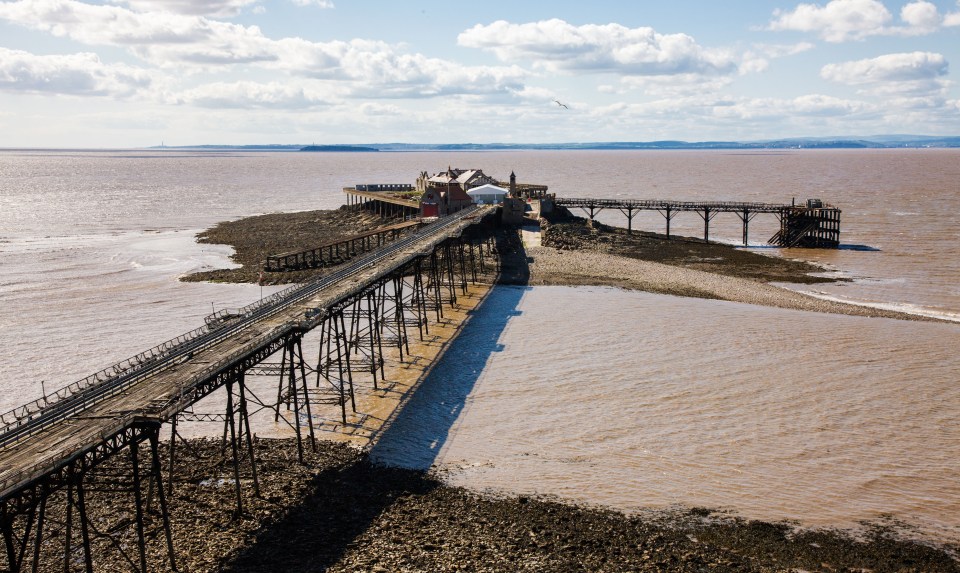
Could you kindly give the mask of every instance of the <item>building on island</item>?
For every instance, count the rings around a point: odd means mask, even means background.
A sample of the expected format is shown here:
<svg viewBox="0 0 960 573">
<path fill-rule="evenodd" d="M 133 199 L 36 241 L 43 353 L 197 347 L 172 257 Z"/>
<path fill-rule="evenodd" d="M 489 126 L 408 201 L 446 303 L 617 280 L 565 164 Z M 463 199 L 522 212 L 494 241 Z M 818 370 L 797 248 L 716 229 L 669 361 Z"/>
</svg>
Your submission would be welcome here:
<svg viewBox="0 0 960 573">
<path fill-rule="evenodd" d="M 474 187 L 466 192 L 472 199 L 475 204 L 483 204 L 492 205 L 501 204 L 509 191 L 508 189 L 491 184 L 485 184 L 478 187 Z"/>
<path fill-rule="evenodd" d="M 469 191 L 470 189 L 484 185 L 495 185 L 499 182 L 496 179 L 485 174 L 479 169 L 457 169 L 449 167 L 446 171 L 435 174 L 427 179 L 428 184 L 443 185 L 456 184 L 464 191 Z M 424 171 L 422 175 L 427 174 Z"/>
<path fill-rule="evenodd" d="M 420 214 L 422 218 L 440 217 L 454 213 L 473 204 L 473 199 L 465 192 L 471 181 L 478 181 L 477 174 L 483 179 L 487 179 L 480 170 L 456 170 L 448 168 L 447 172 L 440 173 L 430 177 L 425 170 L 418 177 L 415 188 L 420 194 Z"/>
<path fill-rule="evenodd" d="M 461 169 L 449 167 L 445 170 L 430 176 L 427 171 L 421 171 L 414 185 L 395 183 L 361 184 L 345 188 L 348 205 L 371 211 L 386 217 L 401 216 L 405 219 L 414 218 L 429 219 L 449 215 L 474 204 L 500 205 L 505 215 L 508 211 L 512 214 L 504 219 L 516 219 L 519 212 L 521 218 L 528 201 L 539 201 L 545 194 L 548 187 L 541 185 L 517 184 L 515 174 L 510 174 L 509 186 L 479 169 Z"/>
</svg>

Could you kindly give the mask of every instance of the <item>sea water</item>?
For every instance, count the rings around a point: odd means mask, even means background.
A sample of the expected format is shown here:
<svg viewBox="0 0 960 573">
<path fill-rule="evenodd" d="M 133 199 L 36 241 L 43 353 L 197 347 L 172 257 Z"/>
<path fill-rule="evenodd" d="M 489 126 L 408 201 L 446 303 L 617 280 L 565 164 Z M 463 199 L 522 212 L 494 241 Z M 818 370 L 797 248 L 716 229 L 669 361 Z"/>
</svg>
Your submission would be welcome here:
<svg viewBox="0 0 960 573">
<path fill-rule="evenodd" d="M 373 451 L 392 464 L 437 468 L 453 482 L 479 488 L 542 493 L 629 510 L 678 504 L 725 508 L 746 517 L 843 526 L 888 515 L 918 529 L 919 535 L 936 540 L 958 540 L 958 470 L 958 326 L 826 315 L 600 288 L 497 288 L 402 416 Z M 851 282 L 797 287 L 823 296 L 953 318 L 960 314 L 960 259 L 955 248 L 960 209 L 960 150 L 828 150 L 780 151 L 396 153 L 354 154 L 230 153 L 141 151 L 0 151 L 0 409 L 6 410 L 200 325 L 211 310 L 245 305 L 265 293 L 258 286 L 180 283 L 182 273 L 229 265 L 229 247 L 195 244 L 194 234 L 220 221 L 261 213 L 338 207 L 343 201 L 341 187 L 373 182 L 410 182 L 420 171 L 472 166 L 504 179 L 513 170 L 521 182 L 548 184 L 559 196 L 784 202 L 818 197 L 843 209 L 842 250 L 773 250 L 762 245 L 777 229 L 775 217 L 759 215 L 751 224 L 751 249 L 822 263 Z M 711 239 L 740 241 L 740 221 L 722 214 L 711 222 Z M 701 237 L 703 222 L 691 212 L 675 217 L 671 232 Z M 633 227 L 663 232 L 663 217 L 650 212 L 637 217 Z M 613 224 L 626 223 L 617 212 L 602 212 L 600 219 Z"/>
</svg>

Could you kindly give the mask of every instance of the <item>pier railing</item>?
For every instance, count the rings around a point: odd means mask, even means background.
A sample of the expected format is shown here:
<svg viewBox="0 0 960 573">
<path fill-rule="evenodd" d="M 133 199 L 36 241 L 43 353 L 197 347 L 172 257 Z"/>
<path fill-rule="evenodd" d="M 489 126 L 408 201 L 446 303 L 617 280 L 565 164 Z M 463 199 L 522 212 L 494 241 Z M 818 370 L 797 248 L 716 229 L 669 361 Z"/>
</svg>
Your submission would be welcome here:
<svg viewBox="0 0 960 573">
<path fill-rule="evenodd" d="M 561 206 L 572 207 L 602 209 L 602 208 L 615 209 L 652 210 L 690 211 L 699 212 L 706 210 L 717 212 L 740 212 L 747 211 L 759 213 L 779 213 L 792 206 L 784 204 L 773 204 L 757 202 L 717 202 L 695 201 L 645 200 L 573 198 L 562 198 L 558 197 L 554 203 Z"/>
<path fill-rule="evenodd" d="M 731 202 L 652 200 L 575 198 L 559 197 L 554 200 L 556 205 L 569 208 L 581 208 L 593 222 L 596 214 L 606 209 L 617 210 L 627 217 L 627 232 L 632 232 L 633 219 L 636 213 L 642 211 L 656 211 L 664 217 L 666 225 L 665 234 L 670 238 L 672 218 L 679 212 L 696 212 L 704 222 L 704 240 L 709 241 L 710 222 L 719 213 L 733 213 L 742 221 L 743 246 L 748 245 L 749 222 L 759 213 L 775 214 L 780 222 L 781 230 L 769 239 L 768 243 L 782 247 L 800 246 L 822 248 L 836 248 L 839 244 L 840 222 L 840 210 L 817 199 L 808 201 L 807 205 L 777 204 L 754 202 Z"/>
<path fill-rule="evenodd" d="M 297 301 L 301 300 L 347 276 L 377 263 L 416 240 L 419 235 L 415 234 L 394 242 L 385 250 L 372 252 L 330 275 L 291 286 L 236 310 L 222 310 L 207 316 L 204 325 L 27 403 L 0 414 L 0 447 L 34 433 L 45 425 L 40 418 L 45 416 L 61 419 L 80 411 L 117 393 L 140 381 L 142 377 L 174 365 L 179 357 L 187 357 L 194 350 L 214 344 L 233 334 L 234 328 L 227 327 L 261 318 Z M 437 232 L 471 215 L 478 207 L 473 207 L 429 225 Z"/>
<path fill-rule="evenodd" d="M 209 333 L 211 329 L 205 325 L 185 333 L 99 371 L 44 395 L 34 400 L 0 414 L 0 443 L 2 443 L 5 435 L 33 419 L 46 409 L 64 400 L 104 384 L 113 382 L 124 376 L 129 376 L 157 361 L 162 359 L 181 346 Z"/>
</svg>

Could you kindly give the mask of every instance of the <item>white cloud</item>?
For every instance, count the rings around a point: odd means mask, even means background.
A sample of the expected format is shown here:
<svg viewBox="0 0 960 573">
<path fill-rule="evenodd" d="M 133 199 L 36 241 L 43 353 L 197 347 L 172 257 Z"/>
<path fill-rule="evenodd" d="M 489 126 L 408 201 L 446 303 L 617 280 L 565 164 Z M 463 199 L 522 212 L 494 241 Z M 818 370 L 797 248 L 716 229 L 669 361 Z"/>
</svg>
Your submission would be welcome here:
<svg viewBox="0 0 960 573">
<path fill-rule="evenodd" d="M 958 10 L 949 14 L 945 15 L 943 22 L 943 26 L 949 27 L 960 26 L 960 0 L 958 0 Z"/>
<path fill-rule="evenodd" d="M 816 33 L 819 37 L 829 42 L 842 42 L 852 40 L 861 40 L 871 36 L 886 35 L 913 36 L 929 34 L 953 21 L 953 14 L 943 18 L 934 4 L 926 0 L 913 0 L 902 7 L 900 13 L 901 25 L 893 25 L 893 15 L 880 0 L 831 0 L 824 5 L 801 3 L 792 11 L 775 10 L 774 17 L 766 29 L 776 31 L 795 31 Z"/>
<path fill-rule="evenodd" d="M 138 56 L 157 65 L 176 66 L 183 63 L 200 64 L 222 64 L 273 60 L 276 56 L 270 50 L 270 42 L 257 27 L 247 27 L 213 20 L 203 17 L 162 12 L 154 13 L 138 13 L 118 6 L 93 5 L 73 0 L 23 0 L 16 2 L 0 3 L 0 18 L 59 37 L 66 37 L 88 45 L 104 45 L 126 47 Z"/>
<path fill-rule="evenodd" d="M 0 4 L 0 18 L 61 37 L 67 37 L 86 44 L 122 47 L 149 63 L 181 74 L 206 70 L 224 71 L 226 65 L 253 65 L 271 70 L 281 70 L 294 76 L 353 82 L 344 91 L 360 97 L 429 97 L 454 94 L 503 94 L 520 89 L 526 72 L 517 67 L 462 66 L 450 61 L 399 52 L 397 48 L 383 42 L 365 40 L 313 42 L 299 38 L 269 39 L 256 27 L 217 21 L 201 16 L 170 13 L 139 13 L 117 6 L 88 4 L 74 0 L 21 0 Z"/>
<path fill-rule="evenodd" d="M 704 48 L 687 34 L 659 34 L 651 28 L 628 28 L 618 24 L 573 26 L 559 18 L 524 24 L 514 24 L 501 20 L 488 25 L 476 25 L 457 36 L 459 45 L 492 51 L 501 61 L 528 60 L 551 71 L 612 72 L 628 75 L 663 75 L 697 73 L 701 74 L 730 73 L 737 69 L 737 56 L 730 51 Z"/>
<path fill-rule="evenodd" d="M 521 88 L 523 79 L 530 74 L 518 67 L 463 66 L 447 60 L 399 52 L 393 47 L 383 42 L 365 40 L 339 41 L 316 44 L 296 37 L 276 41 L 275 50 L 278 60 L 270 65 L 297 75 L 318 79 L 352 81 L 352 90 L 357 97 L 425 97 L 455 94 L 492 94 Z"/>
<path fill-rule="evenodd" d="M 922 52 L 883 55 L 876 58 L 827 65 L 822 68 L 820 76 L 830 81 L 858 87 L 858 93 L 882 99 L 884 105 L 893 110 L 940 110 L 945 104 L 950 83 L 946 78 L 949 64 L 941 54 Z"/>
<path fill-rule="evenodd" d="M 819 94 L 808 94 L 788 100 L 787 107 L 790 113 L 809 116 L 847 116 L 865 111 L 869 107 L 863 102 Z"/>
<path fill-rule="evenodd" d="M 247 6 L 255 3 L 260 0 L 110 0 L 115 4 L 123 4 L 128 6 L 136 12 L 164 12 L 187 15 L 198 15 L 220 17 L 229 17 L 237 15 Z"/>
<path fill-rule="evenodd" d="M 890 54 L 868 59 L 826 65 L 821 70 L 821 77 L 828 80 L 849 85 L 888 84 L 928 85 L 938 89 L 943 86 L 939 79 L 947 74 L 949 64 L 943 55 L 937 53 L 919 52 Z"/>
<path fill-rule="evenodd" d="M 150 74 L 143 70 L 122 64 L 103 64 L 96 54 L 86 53 L 63 55 L 35 55 L 27 52 L 0 47 L 0 90 L 16 92 L 96 96 L 126 97 L 149 87 L 152 82 Z"/>
<path fill-rule="evenodd" d="M 787 12 L 779 10 L 774 12 L 775 20 L 770 23 L 769 30 L 788 30 L 808 32 L 816 32 L 824 39 L 831 42 L 840 42 L 851 39 L 859 39 L 881 33 L 892 19 L 892 15 L 883 4 L 877 0 L 831 0 L 824 6 L 813 4 L 800 4 L 793 11 Z"/>
<path fill-rule="evenodd" d="M 741 74 L 753 73 L 757 73 L 765 71 L 769 67 L 770 59 L 788 57 L 814 49 L 814 45 L 808 42 L 802 42 L 800 43 L 787 45 L 767 44 L 758 44 L 743 53 L 739 70 Z"/>
<path fill-rule="evenodd" d="M 935 31 L 939 28 L 942 19 L 936 6 L 925 0 L 918 0 L 905 5 L 901 10 L 901 19 L 908 25 L 905 29 L 910 33 L 918 35 L 931 33 Z"/>
<path fill-rule="evenodd" d="M 678 98 L 666 98 L 648 102 L 632 104 L 621 103 L 596 109 L 596 114 L 600 116 L 625 113 L 640 118 L 661 115 L 672 115 L 678 119 L 691 117 L 745 120 L 775 120 L 780 121 L 785 118 L 808 117 L 843 117 L 867 111 L 871 108 L 862 102 L 818 94 L 811 94 L 790 98 L 770 98 L 726 97 L 694 95 Z"/>
<path fill-rule="evenodd" d="M 325 103 L 326 98 L 321 89 L 312 89 L 306 86 L 275 82 L 263 83 L 242 81 L 240 82 L 215 82 L 191 89 L 177 96 L 177 101 L 202 107 L 225 108 L 240 108 L 244 109 L 257 108 L 298 109 L 311 107 Z"/>
<path fill-rule="evenodd" d="M 334 8 L 333 0 L 292 0 L 294 4 L 301 6 L 316 6 L 322 8 Z"/>
<path fill-rule="evenodd" d="M 257 4 L 261 0 L 110 0 L 111 3 L 125 5 L 137 12 L 163 12 L 187 15 L 218 17 L 234 17 L 241 13 L 246 7 Z M 335 8 L 332 0 L 290 0 L 293 4 L 304 7 L 315 6 L 322 8 Z M 262 5 L 257 5 L 252 7 L 252 12 L 257 14 L 264 13 L 267 9 Z"/>
<path fill-rule="evenodd" d="M 729 119 L 746 120 L 754 120 L 763 119 L 781 121 L 787 118 L 795 119 L 802 118 L 849 118 L 854 115 L 869 111 L 869 106 L 863 102 L 819 94 L 808 94 L 792 98 L 743 98 L 715 108 L 712 115 Z"/>
<path fill-rule="evenodd" d="M 758 44 L 754 47 L 767 57 L 775 58 L 791 56 L 812 50 L 816 46 L 809 42 L 801 42 L 794 44 Z"/>
<path fill-rule="evenodd" d="M 729 76 L 721 76 L 706 78 L 697 74 L 680 74 L 672 76 L 624 77 L 621 82 L 624 87 L 642 90 L 645 94 L 656 97 L 673 97 L 716 93 L 731 84 L 732 80 Z"/>
</svg>

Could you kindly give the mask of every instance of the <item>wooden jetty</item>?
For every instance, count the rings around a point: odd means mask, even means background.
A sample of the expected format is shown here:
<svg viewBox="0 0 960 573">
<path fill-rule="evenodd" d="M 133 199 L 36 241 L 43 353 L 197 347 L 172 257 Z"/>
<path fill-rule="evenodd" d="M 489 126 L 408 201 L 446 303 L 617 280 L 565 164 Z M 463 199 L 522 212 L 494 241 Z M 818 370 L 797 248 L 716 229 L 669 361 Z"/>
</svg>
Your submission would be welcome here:
<svg viewBox="0 0 960 573">
<path fill-rule="evenodd" d="M 757 203 L 753 202 L 696 202 L 661 200 L 630 200 L 557 197 L 554 201 L 555 205 L 571 208 L 581 208 L 593 222 L 595 215 L 604 210 L 617 210 L 626 217 L 628 233 L 633 231 L 633 216 L 642 211 L 656 211 L 664 217 L 666 224 L 665 234 L 669 238 L 671 234 L 671 221 L 676 214 L 682 212 L 695 212 L 704 222 L 704 240 L 709 241 L 710 223 L 718 213 L 733 213 L 742 221 L 742 245 L 748 245 L 749 222 L 758 214 L 773 214 L 779 218 L 782 227 L 768 242 L 774 245 L 787 248 L 794 247 L 837 248 L 840 243 L 840 209 L 815 199 L 808 200 L 805 205 Z"/>
</svg>

